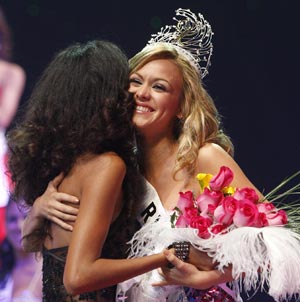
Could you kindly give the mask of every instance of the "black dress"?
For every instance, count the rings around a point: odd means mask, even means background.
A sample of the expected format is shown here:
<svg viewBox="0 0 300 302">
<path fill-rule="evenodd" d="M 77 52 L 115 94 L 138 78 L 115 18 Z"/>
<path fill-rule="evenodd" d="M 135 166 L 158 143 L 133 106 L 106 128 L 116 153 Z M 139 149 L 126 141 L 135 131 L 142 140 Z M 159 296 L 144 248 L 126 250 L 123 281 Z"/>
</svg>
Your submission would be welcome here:
<svg viewBox="0 0 300 302">
<path fill-rule="evenodd" d="M 75 297 L 67 293 L 67 292 L 63 284 L 63 278 L 65 263 L 68 249 L 68 245 L 64 247 L 48 250 L 44 248 L 43 253 L 43 302 L 76 302 L 81 300 L 92 301 L 98 301 L 99 297 L 111 302 L 115 301 L 116 289 L 116 285 L 93 292 L 83 293 Z M 138 222 L 133 218 L 128 217 L 128 215 L 121 213 L 111 226 L 101 253 L 101 258 L 118 259 L 123 259 L 127 257 L 127 251 L 129 247 L 127 243 L 139 227 Z"/>
</svg>

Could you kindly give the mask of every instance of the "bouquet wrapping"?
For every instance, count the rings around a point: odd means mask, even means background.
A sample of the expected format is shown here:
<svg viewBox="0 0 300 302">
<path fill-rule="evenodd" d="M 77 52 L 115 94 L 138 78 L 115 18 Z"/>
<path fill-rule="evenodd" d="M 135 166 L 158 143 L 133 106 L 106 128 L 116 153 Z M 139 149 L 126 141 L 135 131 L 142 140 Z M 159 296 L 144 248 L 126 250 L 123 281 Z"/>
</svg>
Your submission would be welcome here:
<svg viewBox="0 0 300 302">
<path fill-rule="evenodd" d="M 273 196 L 288 180 L 280 185 L 261 201 L 253 188 L 234 188 L 230 186 L 233 176 L 232 171 L 227 167 L 223 166 L 217 175 L 203 174 L 197 174 L 201 191 L 200 195 L 195 197 L 192 191 L 180 192 L 177 206 L 172 214 L 164 213 L 157 222 L 147 223 L 137 232 L 131 241 L 131 250 L 130 257 L 138 257 L 160 252 L 174 241 L 188 241 L 196 248 L 209 254 L 217 264 L 217 269 L 221 271 L 230 265 L 234 281 L 230 284 L 236 301 L 241 301 L 240 294 L 241 290 L 250 291 L 264 290 L 264 285 L 268 286 L 268 294 L 273 297 L 275 301 L 283 301 L 290 298 L 299 298 L 300 288 L 300 236 L 298 232 L 298 217 L 297 210 L 286 205 L 275 206 L 274 201 L 279 199 L 283 200 L 287 195 L 298 194 L 299 184 L 284 193 Z M 171 301 L 182 301 L 178 297 L 185 294 L 179 286 L 153 287 L 152 283 L 162 278 L 155 270 L 137 277 L 131 282 L 135 284 L 134 291 L 136 296 L 141 296 L 143 301 L 166 301 L 166 297 L 174 295 L 178 298 Z M 123 288 L 124 292 L 129 288 Z M 143 297 L 144 293 L 148 297 Z"/>
</svg>

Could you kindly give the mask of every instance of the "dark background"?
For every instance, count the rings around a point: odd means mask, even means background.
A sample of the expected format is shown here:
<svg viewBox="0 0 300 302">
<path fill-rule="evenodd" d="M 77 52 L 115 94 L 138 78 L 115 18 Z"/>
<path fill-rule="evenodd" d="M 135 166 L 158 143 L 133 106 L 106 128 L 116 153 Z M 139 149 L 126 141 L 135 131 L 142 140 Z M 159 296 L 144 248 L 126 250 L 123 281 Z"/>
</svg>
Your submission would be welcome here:
<svg viewBox="0 0 300 302">
<path fill-rule="evenodd" d="M 130 58 L 145 45 L 152 33 L 156 33 L 165 24 L 175 24 L 172 20 L 176 7 L 189 8 L 194 12 L 201 12 L 211 25 L 215 34 L 213 39 L 214 51 L 209 75 L 204 80 L 207 89 L 214 99 L 219 110 L 222 115 L 225 128 L 233 140 L 235 147 L 235 159 L 253 182 L 260 190 L 268 192 L 285 178 L 300 169 L 299 114 L 300 110 L 298 89 L 300 85 L 298 76 L 299 68 L 299 20 L 297 0 L 188 0 L 116 1 L 110 0 L 78 1 L 48 0 L 5 0 L 0 2 L 14 35 L 14 54 L 13 61 L 19 64 L 25 69 L 27 76 L 26 88 L 22 100 L 24 105 L 36 80 L 55 52 L 75 41 L 84 41 L 96 38 L 106 39 L 118 43 Z M 258 296 L 252 301 L 260 301 Z M 267 297 L 260 300 L 267 301 Z"/>
</svg>

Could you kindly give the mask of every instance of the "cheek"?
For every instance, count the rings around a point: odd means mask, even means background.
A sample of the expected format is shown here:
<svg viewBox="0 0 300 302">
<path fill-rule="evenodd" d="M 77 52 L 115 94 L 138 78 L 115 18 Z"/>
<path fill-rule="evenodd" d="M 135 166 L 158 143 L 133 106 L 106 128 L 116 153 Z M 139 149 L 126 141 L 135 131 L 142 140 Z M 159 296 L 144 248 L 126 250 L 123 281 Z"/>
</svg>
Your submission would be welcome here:
<svg viewBox="0 0 300 302">
<path fill-rule="evenodd" d="M 165 112 L 170 116 L 174 116 L 173 117 L 177 116 L 180 111 L 179 102 L 177 101 L 169 101 L 165 103 L 164 108 Z"/>
<path fill-rule="evenodd" d="M 138 127 L 141 126 L 141 122 L 138 115 L 134 112 L 132 119 L 132 124 L 133 122 L 134 126 Z"/>
<path fill-rule="evenodd" d="M 131 85 L 130 85 L 128 89 L 128 92 L 131 93 L 135 93 L 137 89 L 137 88 Z"/>
</svg>

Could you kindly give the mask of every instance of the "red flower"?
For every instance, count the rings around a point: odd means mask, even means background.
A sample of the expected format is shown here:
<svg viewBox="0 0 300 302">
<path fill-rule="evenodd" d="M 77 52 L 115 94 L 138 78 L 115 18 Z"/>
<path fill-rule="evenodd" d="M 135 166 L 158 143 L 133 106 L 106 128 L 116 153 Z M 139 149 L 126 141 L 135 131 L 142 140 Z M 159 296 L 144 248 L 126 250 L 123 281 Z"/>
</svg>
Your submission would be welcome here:
<svg viewBox="0 0 300 302">
<path fill-rule="evenodd" d="M 262 226 L 273 225 L 283 225 L 287 224 L 288 220 L 286 212 L 282 210 L 278 210 L 272 203 L 268 202 L 258 203 L 257 207 L 260 214 L 264 214 L 265 216 L 264 225 Z"/>
<path fill-rule="evenodd" d="M 180 192 L 179 200 L 172 219 L 177 218 L 175 226 L 184 228 L 189 227 L 194 228 L 198 230 L 198 236 L 205 239 L 210 237 L 211 235 L 226 232 L 226 228 L 232 225 L 236 227 L 250 226 L 255 227 L 263 227 L 271 225 L 286 225 L 288 219 L 285 211 L 279 210 L 270 202 L 259 202 L 259 197 L 255 190 L 247 187 L 243 188 L 238 188 L 229 192 L 223 188 L 228 188 L 233 178 L 233 173 L 228 167 L 222 166 L 218 174 L 212 178 L 209 184 L 204 187 L 203 191 L 195 200 L 192 191 Z"/>
<path fill-rule="evenodd" d="M 198 236 L 202 238 L 206 239 L 210 237 L 209 227 L 211 226 L 213 222 L 211 218 L 199 216 L 194 216 L 196 217 L 192 217 L 191 220 L 190 227 L 198 229 Z"/>
<path fill-rule="evenodd" d="M 264 227 L 269 225 L 268 221 L 266 217 L 266 214 L 261 212 L 259 212 L 258 215 L 256 223 L 252 226 L 257 227 Z"/>
<path fill-rule="evenodd" d="M 252 203 L 257 203 L 259 199 L 259 198 L 255 190 L 251 188 L 249 188 L 245 187 L 247 188 L 236 189 L 236 190 L 233 196 L 237 200 L 248 200 L 254 202 Z"/>
<path fill-rule="evenodd" d="M 215 209 L 223 199 L 223 195 L 222 192 L 215 191 L 211 191 L 207 188 L 205 188 L 203 193 L 199 195 L 199 197 L 195 200 L 196 204 L 200 210 L 202 216 L 206 216 L 208 213 L 212 215 Z"/>
<path fill-rule="evenodd" d="M 282 210 L 278 210 L 278 211 L 267 214 L 266 213 L 266 218 L 270 226 L 279 225 L 283 225 L 287 224 L 288 220 L 288 218 L 286 212 Z"/>
<path fill-rule="evenodd" d="M 257 204 L 258 211 L 261 213 L 268 213 L 274 210 L 275 209 L 276 209 L 274 205 L 272 203 L 268 202 L 262 202 Z"/>
<path fill-rule="evenodd" d="M 223 200 L 222 203 L 218 206 L 214 212 L 214 217 L 217 223 L 222 223 L 226 225 L 230 225 L 231 224 L 233 220 L 233 216 L 236 211 L 237 207 L 237 202 L 234 197 L 230 196 L 226 196 Z"/>
<path fill-rule="evenodd" d="M 213 224 L 210 230 L 212 234 L 217 234 L 221 232 L 226 229 L 226 226 L 224 224 L 216 223 L 218 224 Z"/>
<path fill-rule="evenodd" d="M 186 207 L 179 216 L 176 222 L 175 226 L 178 227 L 185 227 L 189 226 L 193 217 L 197 217 L 199 213 L 198 214 L 198 209 L 195 207 Z"/>
<path fill-rule="evenodd" d="M 258 210 L 256 206 L 252 201 L 246 200 L 245 200 L 238 201 L 238 206 L 236 211 L 233 217 L 233 222 L 237 227 L 248 226 L 252 226 L 256 224 L 257 223 L 258 215 Z"/>
<path fill-rule="evenodd" d="M 185 208 L 189 208 L 194 206 L 194 202 L 193 193 L 190 191 L 186 191 L 188 192 L 181 192 L 179 193 L 180 195 L 177 205 L 181 212 L 184 212 L 185 210 Z"/>
<path fill-rule="evenodd" d="M 219 173 L 211 179 L 209 184 L 210 188 L 214 191 L 219 191 L 223 188 L 229 185 L 233 179 L 233 173 L 228 167 L 224 166 L 223 165 L 220 169 Z"/>
</svg>

